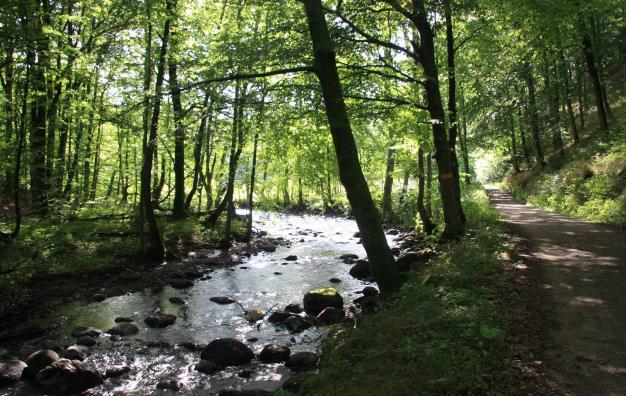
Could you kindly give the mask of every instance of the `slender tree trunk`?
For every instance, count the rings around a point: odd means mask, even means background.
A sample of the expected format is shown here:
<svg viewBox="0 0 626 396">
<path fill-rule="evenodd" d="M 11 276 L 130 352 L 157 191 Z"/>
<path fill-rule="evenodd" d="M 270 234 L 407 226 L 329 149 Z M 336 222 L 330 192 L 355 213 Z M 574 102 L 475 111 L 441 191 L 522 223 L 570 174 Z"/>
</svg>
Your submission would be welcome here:
<svg viewBox="0 0 626 396">
<path fill-rule="evenodd" d="M 340 179 L 345 189 L 359 228 L 362 234 L 362 241 L 370 262 L 371 273 L 378 284 L 383 296 L 397 290 L 401 284 L 399 273 L 395 262 L 387 243 L 380 220 L 379 214 L 372 199 L 367 183 L 362 172 L 346 109 L 336 64 L 334 49 L 329 34 L 321 4 L 321 0 L 303 0 L 311 37 L 315 62 L 315 71 L 321 86 L 328 120 L 338 162 Z"/>
<path fill-rule="evenodd" d="M 257 131 L 254 136 L 253 151 L 251 171 L 249 192 L 248 201 L 248 211 L 247 224 L 246 237 L 248 241 L 250 241 L 252 232 L 253 214 L 254 193 L 256 170 L 258 140 L 259 136 Z"/>
<path fill-rule="evenodd" d="M 392 147 L 388 148 L 387 151 L 386 165 L 384 185 L 383 190 L 383 201 L 382 203 L 383 219 L 390 219 L 393 213 L 392 204 L 393 174 L 395 170 L 395 162 L 394 157 L 395 153 L 395 149 L 393 148 L 393 140 L 391 139 L 390 143 Z"/>
<path fill-rule="evenodd" d="M 462 114 L 462 123 L 461 146 L 462 154 L 463 158 L 464 170 L 464 180 L 466 185 L 469 185 L 471 180 L 469 158 L 469 154 L 467 142 L 467 116 L 465 112 L 465 104 L 464 100 L 463 91 L 460 89 L 461 110 Z"/>
<path fill-rule="evenodd" d="M 406 197 L 408 190 L 409 181 L 410 177 L 410 172 L 407 168 L 406 170 L 405 168 L 403 176 L 403 180 L 400 198 L 399 203 L 403 203 Z"/>
<path fill-rule="evenodd" d="M 231 232 L 233 212 L 235 211 L 233 198 L 234 192 L 234 187 L 237 165 L 237 151 L 238 141 L 241 142 L 238 138 L 240 131 L 239 117 L 242 115 L 242 110 L 243 104 L 240 95 L 240 81 L 236 80 L 233 114 L 233 121 L 231 135 L 231 139 L 228 172 L 228 178 L 226 194 L 224 199 L 226 203 L 226 218 L 222 245 L 225 247 L 231 247 Z"/>
<path fill-rule="evenodd" d="M 526 64 L 524 76 L 528 91 L 528 110 L 529 120 L 534 146 L 535 158 L 538 166 L 542 168 L 545 166 L 545 162 L 541 146 L 540 135 L 538 111 L 537 106 L 534 80 L 532 74 L 532 69 L 530 65 Z"/>
<path fill-rule="evenodd" d="M 544 66 L 544 79 L 545 89 L 548 94 L 548 128 L 550 131 L 552 139 L 552 150 L 557 159 L 563 157 L 564 155 L 563 143 L 561 135 L 561 127 L 559 88 L 552 83 L 552 68 L 546 57 L 545 59 Z"/>
<path fill-rule="evenodd" d="M 432 222 L 428 211 L 424 204 L 425 188 L 424 156 L 424 152 L 422 148 L 419 148 L 418 153 L 418 187 L 417 208 L 423 228 L 424 233 L 431 234 L 435 228 Z"/>
<path fill-rule="evenodd" d="M 98 129 L 98 133 L 96 143 L 96 148 L 94 153 L 95 159 L 94 157 L 93 174 L 88 200 L 93 200 L 96 198 L 97 188 L 99 178 L 100 166 L 100 152 L 102 140 L 103 125 L 101 122 Z"/>
<path fill-rule="evenodd" d="M 576 123 L 575 117 L 572 104 L 571 74 L 569 65 L 567 64 L 563 50 L 562 49 L 559 51 L 560 61 L 561 77 L 564 82 L 564 94 L 565 106 L 567 113 L 570 131 L 570 136 L 575 143 L 579 141 L 578 129 Z"/>
<path fill-rule="evenodd" d="M 519 123 L 521 141 L 523 158 L 527 170 L 531 169 L 530 160 L 530 154 L 526 140 L 525 130 L 523 120 L 521 107 L 518 107 L 518 125 Z"/>
<path fill-rule="evenodd" d="M 177 26 L 174 24 L 171 34 L 172 50 L 169 58 L 169 84 L 172 94 L 172 102 L 174 114 L 175 134 L 174 169 L 174 178 L 175 188 L 173 210 L 172 216 L 179 219 L 186 217 L 185 192 L 185 149 L 185 128 L 183 122 L 183 111 L 177 73 L 177 60 L 175 59 L 178 55 L 177 35 L 176 30 Z M 172 8 L 175 9 L 176 5 L 176 0 L 171 0 Z"/>
<path fill-rule="evenodd" d="M 584 131 L 585 127 L 585 122 L 584 117 L 585 107 L 583 91 L 584 86 L 583 85 L 583 73 L 581 69 L 583 68 L 582 63 L 577 63 L 577 84 L 578 102 L 579 104 L 578 109 L 580 120 L 581 126 L 581 130 Z"/>
<path fill-rule="evenodd" d="M 202 149 L 205 135 L 207 128 L 207 118 L 210 125 L 212 122 L 213 102 L 212 100 L 209 106 L 209 91 L 207 90 L 203 103 L 203 113 L 198 131 L 198 133 L 194 147 L 194 173 L 192 187 L 185 201 L 185 209 L 189 210 L 192 201 L 198 187 L 202 165 Z"/>
<path fill-rule="evenodd" d="M 32 88 L 34 97 L 31 103 L 30 164 L 32 207 L 33 213 L 39 216 L 46 216 L 49 210 L 48 201 L 48 191 L 47 174 L 45 166 L 46 162 L 46 131 L 47 97 L 45 83 L 45 62 L 44 58 L 47 54 L 47 46 L 41 46 L 37 55 L 39 58 L 35 64 L 33 53 L 30 57 L 32 66 L 31 79 Z M 40 37 L 40 40 L 47 40 Z"/>
<path fill-rule="evenodd" d="M 149 134 L 146 146 L 143 155 L 143 163 L 141 175 L 141 195 L 145 220 L 148 226 L 149 238 L 149 247 L 146 252 L 147 257 L 156 260 L 162 260 L 164 256 L 164 247 L 161 235 L 156 219 L 153 202 L 151 198 L 151 189 L 152 163 L 157 142 L 158 125 L 161 108 L 161 96 L 166 64 L 170 29 L 171 2 L 166 0 L 168 16 L 165 20 L 157 69 L 157 74 L 155 86 L 155 95 Z"/>
<path fill-rule="evenodd" d="M 13 99 L 14 76 L 14 49 L 12 45 L 9 45 L 6 50 L 5 81 L 4 85 L 3 85 L 5 98 L 4 102 L 6 139 L 6 149 L 4 151 L 5 158 L 10 158 L 12 153 L 10 149 L 12 145 L 14 137 L 13 125 L 14 125 Z M 7 196 L 11 195 L 15 186 L 13 182 L 14 179 L 13 175 L 15 171 L 8 166 L 5 175 L 4 192 Z M 17 137 L 16 141 L 20 139 Z"/>
<path fill-rule="evenodd" d="M 427 167 L 426 180 L 426 187 L 425 206 L 426 212 L 431 219 L 433 217 L 432 212 L 432 184 L 433 175 L 432 160 L 432 156 L 429 151 L 426 155 L 426 163 Z"/>
<path fill-rule="evenodd" d="M 515 173 L 519 173 L 520 171 L 518 156 L 517 141 L 516 143 L 515 128 L 513 116 L 510 111 L 508 115 L 509 121 L 511 144 L 511 160 Z"/>
<path fill-rule="evenodd" d="M 600 78 L 596 62 L 595 55 L 591 39 L 586 29 L 582 26 L 581 28 L 582 32 L 582 42 L 583 52 L 587 65 L 587 69 L 593 86 L 596 104 L 596 110 L 600 127 L 603 131 L 608 131 L 608 123 L 607 112 L 605 107 Z"/>
</svg>

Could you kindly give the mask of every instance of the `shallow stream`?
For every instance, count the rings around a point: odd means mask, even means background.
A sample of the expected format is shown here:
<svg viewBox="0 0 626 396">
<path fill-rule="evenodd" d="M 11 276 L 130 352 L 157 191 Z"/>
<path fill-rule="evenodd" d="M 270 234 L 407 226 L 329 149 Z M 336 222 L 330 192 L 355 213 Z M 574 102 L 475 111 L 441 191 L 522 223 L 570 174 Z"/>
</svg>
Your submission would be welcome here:
<svg viewBox="0 0 626 396">
<path fill-rule="evenodd" d="M 231 367 L 210 376 L 194 371 L 194 365 L 200 361 L 199 352 L 192 352 L 178 345 L 184 342 L 205 344 L 217 338 L 232 337 L 246 343 L 257 355 L 266 344 L 272 343 L 289 346 L 293 352 L 306 351 L 319 351 L 319 343 L 326 330 L 314 327 L 295 335 L 264 320 L 251 325 L 243 316 L 242 309 L 237 304 L 221 305 L 209 301 L 209 297 L 229 295 L 235 298 L 247 309 L 257 308 L 265 311 L 275 305 L 279 310 L 291 303 L 301 303 L 304 292 L 323 287 L 335 287 L 348 303 L 357 297 L 366 283 L 353 278 L 348 273 L 350 266 L 337 259 L 342 254 L 353 253 L 363 257 L 365 253 L 354 234 L 357 230 L 356 223 L 350 220 L 317 216 L 260 214 L 255 223 L 256 228 L 267 231 L 269 237 L 281 237 L 291 242 L 291 247 L 278 247 L 274 253 L 264 253 L 244 259 L 240 265 L 210 271 L 210 279 L 197 280 L 193 287 L 179 291 L 168 286 L 157 292 L 149 290 L 110 298 L 98 303 L 77 302 L 59 307 L 46 321 L 55 323 L 56 328 L 48 338 L 63 345 L 71 345 L 75 340 L 69 335 L 74 326 L 89 325 L 105 331 L 113 326 L 115 317 L 132 316 L 140 330 L 137 335 L 124 337 L 122 341 L 114 341 L 106 334 L 100 337 L 100 344 L 92 348 L 86 362 L 93 364 L 101 373 L 114 366 L 129 366 L 132 371 L 118 378 L 107 379 L 104 384 L 85 393 L 91 395 L 148 394 L 156 392 L 156 384 L 166 377 L 177 378 L 182 385 L 181 392 L 197 394 L 214 394 L 226 388 L 276 390 L 290 373 L 282 364 L 264 364 L 256 359 L 244 366 Z M 146 326 L 142 319 L 157 310 L 178 316 L 176 322 L 168 328 L 154 329 Z M 0 395 L 20 395 L 33 394 L 34 389 L 21 382 L 14 387 L 0 389 Z M 187 259 L 190 265 L 212 252 L 192 252 Z M 185 305 L 175 305 L 168 300 L 172 297 L 179 297 L 186 301 Z M 287 262 L 283 259 L 288 255 L 296 255 L 299 260 Z M 35 350 L 36 346 L 24 345 L 23 349 L 27 352 Z M 329 278 L 338 278 L 342 283 L 330 284 Z"/>
</svg>

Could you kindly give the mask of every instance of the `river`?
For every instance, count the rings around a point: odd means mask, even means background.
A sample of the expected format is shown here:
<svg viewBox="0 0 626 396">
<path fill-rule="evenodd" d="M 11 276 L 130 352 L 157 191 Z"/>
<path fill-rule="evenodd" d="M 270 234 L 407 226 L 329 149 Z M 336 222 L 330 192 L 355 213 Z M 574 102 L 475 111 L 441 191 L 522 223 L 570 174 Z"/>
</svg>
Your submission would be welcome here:
<svg viewBox="0 0 626 396">
<path fill-rule="evenodd" d="M 133 317 L 140 330 L 137 335 L 125 337 L 120 341 L 114 341 L 106 334 L 100 337 L 100 344 L 92 348 L 86 361 L 102 372 L 114 366 L 129 366 L 132 371 L 120 377 L 105 380 L 104 384 L 85 393 L 91 395 L 147 394 L 155 391 L 156 384 L 165 377 L 177 379 L 182 386 L 181 392 L 211 394 L 227 388 L 276 390 L 288 377 L 290 371 L 281 364 L 265 364 L 255 359 L 247 365 L 228 368 L 210 376 L 194 371 L 194 365 L 200 361 L 199 352 L 192 352 L 178 345 L 184 342 L 205 344 L 217 338 L 230 337 L 245 342 L 257 355 L 266 344 L 272 343 L 289 346 L 293 352 L 308 351 L 319 352 L 320 340 L 328 329 L 315 327 L 294 335 L 264 320 L 251 325 L 242 314 L 242 309 L 237 304 L 221 305 L 209 301 L 209 297 L 229 295 L 235 298 L 247 309 L 257 308 L 265 311 L 275 305 L 279 310 L 291 303 L 301 303 L 304 292 L 323 287 L 335 287 L 347 303 L 360 296 L 359 292 L 368 283 L 352 278 L 348 273 L 350 266 L 337 259 L 341 254 L 352 253 L 361 257 L 365 255 L 363 247 L 353 235 L 357 230 L 356 223 L 351 220 L 310 215 L 283 215 L 263 213 L 257 216 L 255 227 L 268 232 L 268 236 L 276 238 L 281 237 L 291 242 L 291 247 L 278 247 L 274 253 L 264 253 L 245 259 L 240 265 L 212 270 L 209 279 L 197 280 L 193 287 L 183 290 L 167 287 L 157 292 L 149 290 L 113 297 L 97 303 L 77 302 L 61 306 L 43 321 L 56 323 L 57 327 L 46 337 L 62 345 L 71 345 L 75 340 L 69 335 L 74 326 L 87 325 L 106 330 L 114 325 L 114 318 L 121 316 Z M 178 319 L 172 326 L 162 329 L 148 328 L 142 320 L 156 310 L 175 315 Z M 0 395 L 24 395 L 33 393 L 34 389 L 21 381 L 13 387 L 0 389 Z M 213 253 L 211 251 L 191 252 L 187 259 L 190 264 Z M 181 297 L 186 305 L 175 305 L 169 301 L 171 297 Z M 26 344 L 21 348 L 27 353 L 37 349 L 35 345 Z M 297 261 L 284 261 L 286 255 L 297 255 Z M 329 283 L 330 278 L 338 278 L 342 282 L 335 284 Z"/>
</svg>

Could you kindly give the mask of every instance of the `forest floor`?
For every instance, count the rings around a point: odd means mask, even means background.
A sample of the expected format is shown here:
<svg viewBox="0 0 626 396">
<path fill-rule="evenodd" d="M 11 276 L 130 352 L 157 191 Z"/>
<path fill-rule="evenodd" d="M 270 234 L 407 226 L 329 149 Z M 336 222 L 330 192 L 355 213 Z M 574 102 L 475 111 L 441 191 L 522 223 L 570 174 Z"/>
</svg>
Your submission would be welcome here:
<svg viewBox="0 0 626 396">
<path fill-rule="evenodd" d="M 540 294 L 537 308 L 543 321 L 540 327 L 544 332 L 541 344 L 543 351 L 538 351 L 543 370 L 557 394 L 601 394 L 612 395 L 623 394 L 626 389 L 626 306 L 623 302 L 626 279 L 626 231 L 575 219 L 526 206 L 515 199 L 511 194 L 495 189 L 487 189 L 491 202 L 500 213 L 504 224 L 521 239 L 526 250 L 518 253 L 534 274 Z"/>
</svg>

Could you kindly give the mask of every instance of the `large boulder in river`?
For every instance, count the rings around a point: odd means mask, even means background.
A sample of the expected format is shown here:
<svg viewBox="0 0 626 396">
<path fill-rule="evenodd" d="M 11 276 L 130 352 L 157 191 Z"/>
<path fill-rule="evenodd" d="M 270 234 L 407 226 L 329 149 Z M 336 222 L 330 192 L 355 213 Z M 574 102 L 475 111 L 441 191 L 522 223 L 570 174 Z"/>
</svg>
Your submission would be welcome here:
<svg viewBox="0 0 626 396">
<path fill-rule="evenodd" d="M 366 260 L 360 259 L 362 260 L 357 260 L 356 264 L 350 269 L 349 274 L 354 277 L 358 279 L 366 279 L 371 277 L 369 265 L 369 262 Z"/>
<path fill-rule="evenodd" d="M 224 338 L 215 340 L 210 343 L 202 350 L 201 359 L 211 361 L 222 366 L 235 366 L 245 364 L 249 362 L 254 358 L 254 354 L 251 349 L 241 342 L 232 338 Z"/>
<path fill-rule="evenodd" d="M 39 372 L 36 377 L 36 383 L 41 387 L 44 392 L 51 394 L 58 394 L 65 395 L 79 393 L 91 388 L 95 387 L 103 383 L 103 377 L 98 371 L 77 360 L 59 359 Z"/>
<path fill-rule="evenodd" d="M 258 356 L 260 360 L 265 363 L 275 363 L 284 362 L 288 360 L 290 356 L 291 352 L 289 347 L 280 345 L 270 344 L 265 346 Z"/>
<path fill-rule="evenodd" d="M 171 325 L 177 320 L 175 315 L 160 313 L 156 313 L 145 318 L 144 322 L 149 326 L 155 328 L 163 328 Z"/>
<path fill-rule="evenodd" d="M 339 309 L 334 307 L 328 307 L 323 310 L 317 315 L 317 321 L 322 325 L 328 325 L 335 324 L 341 322 L 345 315 L 343 309 Z"/>
<path fill-rule="evenodd" d="M 4 360 L 0 362 L 0 386 L 12 383 L 17 381 L 21 379 L 23 371 L 27 367 L 26 363 L 19 360 Z"/>
<path fill-rule="evenodd" d="M 316 368 L 318 364 L 319 358 L 315 353 L 309 352 L 300 352 L 293 354 L 285 364 L 285 366 L 293 371 L 302 371 L 311 370 Z"/>
<path fill-rule="evenodd" d="M 106 332 L 112 335 L 125 336 L 133 335 L 138 333 L 139 329 L 135 324 L 128 322 L 119 322 Z"/>
<path fill-rule="evenodd" d="M 330 307 L 334 307 L 339 309 L 343 309 L 343 297 L 333 288 L 324 288 L 311 291 L 306 293 L 303 300 L 304 311 L 310 315 L 316 316 L 325 308 Z"/>
<path fill-rule="evenodd" d="M 34 378 L 41 370 L 50 365 L 56 361 L 60 358 L 58 354 L 51 350 L 40 350 L 32 354 L 27 358 L 26 363 L 28 367 L 24 373 L 27 378 Z"/>
</svg>

